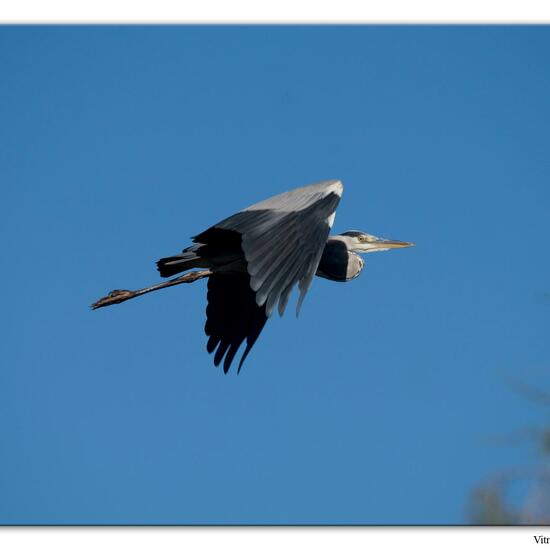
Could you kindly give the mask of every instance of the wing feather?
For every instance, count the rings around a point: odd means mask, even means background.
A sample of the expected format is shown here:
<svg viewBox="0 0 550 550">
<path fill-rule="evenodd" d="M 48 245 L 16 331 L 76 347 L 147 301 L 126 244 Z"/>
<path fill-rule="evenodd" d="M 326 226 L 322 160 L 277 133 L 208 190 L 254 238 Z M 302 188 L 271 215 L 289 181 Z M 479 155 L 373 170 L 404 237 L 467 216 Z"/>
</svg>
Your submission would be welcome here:
<svg viewBox="0 0 550 550">
<path fill-rule="evenodd" d="M 247 252 L 254 250 L 256 245 L 254 233 L 243 235 L 243 247 L 249 267 L 252 263 L 251 276 L 251 283 L 258 292 L 257 297 L 258 303 L 264 303 L 277 288 L 281 289 L 288 286 L 292 287 L 298 282 L 301 293 L 297 313 L 311 283 L 328 237 L 330 229 L 328 218 L 334 211 L 339 201 L 339 195 L 329 194 L 304 210 L 289 213 L 273 230 L 273 237 L 282 243 L 282 247 L 278 247 L 273 251 L 267 251 L 261 262 L 261 268 L 257 269 L 253 260 L 249 262 Z M 267 315 L 271 314 L 273 308 L 276 304 L 276 300 L 271 299 L 267 308 Z M 289 264 L 298 263 L 298 270 L 291 270 Z M 287 274 L 287 279 L 282 279 L 279 274 Z"/>
<path fill-rule="evenodd" d="M 248 273 L 215 273 L 209 277 L 207 297 L 208 303 L 206 311 L 207 319 L 205 326 L 205 333 L 209 338 L 207 344 L 207 351 L 211 354 L 215 349 L 214 363 L 217 367 L 223 360 L 223 370 L 227 373 L 240 346 L 246 339 L 247 345 L 240 362 L 239 369 L 266 323 L 265 306 L 257 306 L 255 296 L 250 287 Z"/>
<path fill-rule="evenodd" d="M 297 307 L 298 312 L 315 273 L 328 237 L 333 216 L 339 203 L 343 188 L 341 183 L 335 179 L 289 191 L 253 205 L 215 225 L 213 229 L 225 229 L 241 233 L 241 245 L 247 264 L 251 289 L 256 292 L 256 303 L 260 306 L 267 305 L 265 314 L 269 317 L 280 299 L 284 294 L 284 301 L 279 304 L 279 312 L 283 313 L 293 286 L 299 285 L 300 295 Z M 195 242 L 203 242 L 205 233 L 194 237 Z"/>
<path fill-rule="evenodd" d="M 246 346 L 239 363 L 238 372 L 274 309 L 278 305 L 279 315 L 283 314 L 293 289 L 297 284 L 300 292 L 296 310 L 298 313 L 317 269 L 343 189 L 342 184 L 335 179 L 289 191 L 258 203 L 224 220 L 193 238 L 194 242 L 206 244 L 212 255 L 226 254 L 228 246 L 236 257 L 244 255 L 246 262 L 246 272 L 223 271 L 215 272 L 208 280 L 208 301 L 205 331 L 208 337 L 207 351 L 214 354 L 214 362 L 217 367 L 223 362 L 224 373 L 228 371 L 240 346 L 246 339 Z"/>
</svg>

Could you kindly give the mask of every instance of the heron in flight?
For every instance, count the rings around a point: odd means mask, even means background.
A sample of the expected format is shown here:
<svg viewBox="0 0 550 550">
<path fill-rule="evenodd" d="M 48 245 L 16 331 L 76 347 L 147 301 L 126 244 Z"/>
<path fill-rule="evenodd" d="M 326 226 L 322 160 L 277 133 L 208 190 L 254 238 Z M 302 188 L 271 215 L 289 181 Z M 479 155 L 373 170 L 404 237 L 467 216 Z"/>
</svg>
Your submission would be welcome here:
<svg viewBox="0 0 550 550">
<path fill-rule="evenodd" d="M 223 371 L 227 373 L 241 344 L 246 340 L 246 346 L 238 366 L 238 372 L 275 308 L 283 315 L 293 288 L 298 285 L 299 293 L 296 310 L 298 314 L 307 291 L 315 275 L 334 281 L 345 282 L 356 278 L 365 266 L 360 254 L 413 246 L 413 243 L 381 238 L 358 231 L 350 231 L 337 235 L 329 236 L 344 187 L 339 180 L 326 180 L 280 194 L 253 205 L 227 218 L 192 238 L 194 244 L 176 255 L 160 259 L 156 265 L 162 277 L 170 277 L 195 268 L 206 268 L 203 276 L 208 276 L 208 284 L 205 332 L 208 338 L 207 351 L 214 354 L 214 364 L 218 367 L 223 362 Z M 113 291 L 106 299 L 113 303 L 178 282 L 174 280 L 139 291 Z M 92 308 L 108 305 L 100 300 Z M 131 293 L 126 298 L 121 293 Z M 121 295 L 119 300 L 111 301 Z"/>
</svg>

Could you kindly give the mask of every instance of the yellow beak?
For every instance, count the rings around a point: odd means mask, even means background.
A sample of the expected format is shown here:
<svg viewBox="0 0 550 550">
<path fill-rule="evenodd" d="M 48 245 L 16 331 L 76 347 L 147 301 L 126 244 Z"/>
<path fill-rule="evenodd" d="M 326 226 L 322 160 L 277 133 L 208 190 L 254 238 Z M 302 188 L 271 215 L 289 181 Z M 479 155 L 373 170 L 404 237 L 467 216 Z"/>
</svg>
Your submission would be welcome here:
<svg viewBox="0 0 550 550">
<path fill-rule="evenodd" d="M 388 240 L 383 239 L 375 242 L 376 248 L 390 248 L 388 249 L 397 248 L 402 248 L 415 246 L 415 243 L 401 241 L 395 240 Z"/>
</svg>

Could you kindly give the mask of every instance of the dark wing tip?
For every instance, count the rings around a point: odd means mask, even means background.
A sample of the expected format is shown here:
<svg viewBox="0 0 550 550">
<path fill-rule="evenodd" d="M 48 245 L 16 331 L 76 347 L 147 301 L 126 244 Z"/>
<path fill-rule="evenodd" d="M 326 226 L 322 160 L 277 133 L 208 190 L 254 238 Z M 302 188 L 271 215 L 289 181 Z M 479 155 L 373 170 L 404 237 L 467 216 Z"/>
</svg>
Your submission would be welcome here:
<svg viewBox="0 0 550 550">
<path fill-rule="evenodd" d="M 239 362 L 238 373 L 243 363 L 262 330 L 267 320 L 265 312 L 265 306 L 257 306 L 255 298 L 255 294 L 250 287 L 250 276 L 245 273 L 218 273 L 211 276 L 208 281 L 208 293 L 207 320 L 205 326 L 205 332 L 209 337 L 206 347 L 209 354 L 215 351 L 214 363 L 217 367 L 223 362 L 224 373 L 228 372 L 235 357 L 244 340 L 247 339 L 247 346 Z"/>
</svg>

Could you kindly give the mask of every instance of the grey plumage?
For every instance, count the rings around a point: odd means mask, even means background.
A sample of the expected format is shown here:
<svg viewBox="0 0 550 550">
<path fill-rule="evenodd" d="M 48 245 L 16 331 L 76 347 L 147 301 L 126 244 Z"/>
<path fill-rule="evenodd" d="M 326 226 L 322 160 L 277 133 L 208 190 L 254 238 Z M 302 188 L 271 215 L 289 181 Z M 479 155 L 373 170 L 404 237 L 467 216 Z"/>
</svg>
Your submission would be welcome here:
<svg viewBox="0 0 550 550">
<path fill-rule="evenodd" d="M 398 241 L 389 241 L 359 232 L 349 232 L 340 236 L 328 237 L 343 190 L 341 182 L 337 180 L 328 180 L 286 192 L 255 204 L 221 221 L 193 238 L 194 244 L 178 255 L 163 258 L 156 263 L 162 277 L 166 277 L 197 267 L 206 267 L 215 273 L 209 278 L 206 333 L 209 337 L 207 349 L 210 353 L 216 351 L 213 362 L 217 365 L 224 361 L 224 371 L 227 372 L 240 345 L 246 339 L 247 345 L 240 362 L 239 369 L 275 307 L 283 315 L 293 288 L 297 285 L 300 292 L 296 309 L 298 314 L 314 275 L 337 281 L 348 281 L 358 276 L 364 265 L 363 260 L 354 252 L 368 252 L 411 245 Z"/>
<path fill-rule="evenodd" d="M 279 302 L 279 314 L 283 314 L 292 288 L 298 283 L 300 290 L 300 295 L 297 305 L 298 312 L 314 275 L 330 230 L 328 219 L 334 213 L 339 202 L 343 187 L 337 180 L 330 180 L 281 194 L 251 206 L 240 212 L 218 223 L 213 227 L 238 232 L 242 238 L 241 244 L 247 264 L 246 269 L 251 278 L 250 285 L 256 296 L 256 303 L 260 306 L 266 303 L 266 313 L 268 317 Z M 205 232 L 193 238 L 195 242 L 203 242 Z"/>
<path fill-rule="evenodd" d="M 349 250 L 346 241 L 339 236 L 334 237 L 329 237 L 323 251 L 317 270 L 316 275 L 331 280 L 341 282 L 346 282 L 358 277 L 364 266 L 364 262 L 359 255 Z"/>
</svg>

